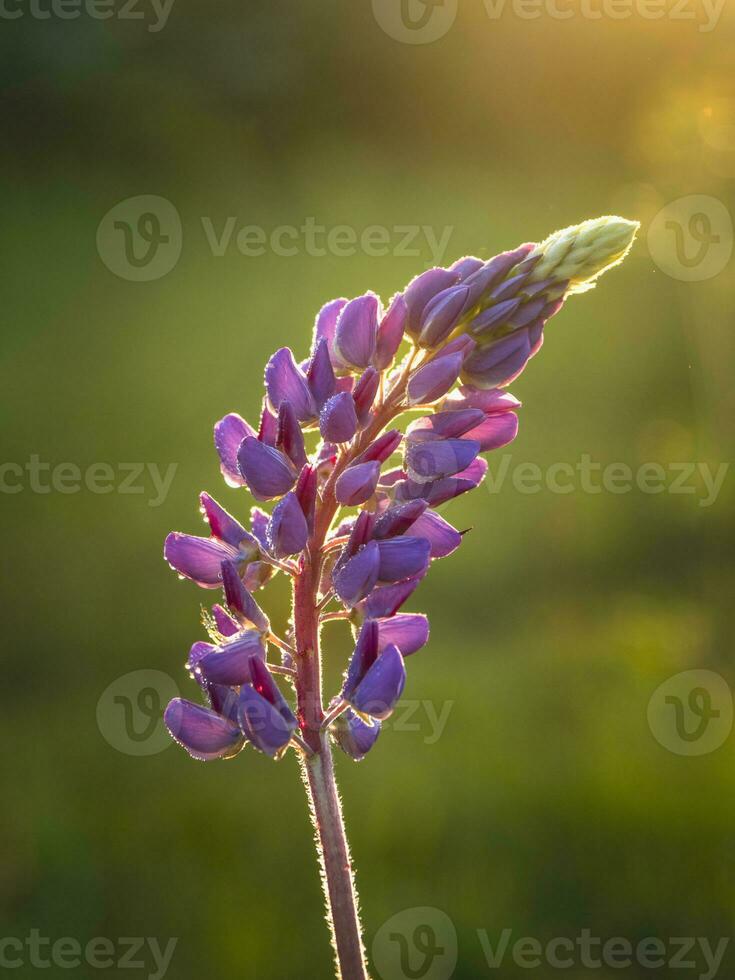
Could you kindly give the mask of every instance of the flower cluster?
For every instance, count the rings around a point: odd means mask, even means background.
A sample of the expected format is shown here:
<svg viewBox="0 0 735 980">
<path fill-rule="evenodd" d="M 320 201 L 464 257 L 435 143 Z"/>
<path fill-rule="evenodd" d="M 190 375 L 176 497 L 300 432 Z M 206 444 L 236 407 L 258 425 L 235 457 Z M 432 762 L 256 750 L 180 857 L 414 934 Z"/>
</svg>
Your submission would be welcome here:
<svg viewBox="0 0 735 980">
<path fill-rule="evenodd" d="M 247 489 L 257 502 L 276 501 L 270 513 L 254 506 L 247 529 L 204 492 L 200 507 L 211 532 L 207 539 L 174 532 L 166 540 L 164 557 L 179 574 L 208 589 L 222 588 L 225 599 L 206 618 L 211 642 L 194 642 L 186 666 L 201 688 L 207 706 L 175 698 L 164 717 L 172 735 L 197 760 L 234 757 L 246 744 L 277 758 L 291 745 L 306 753 L 317 751 L 321 735 L 328 731 L 347 755 L 360 760 L 370 749 L 405 688 L 407 658 L 426 645 L 430 628 L 425 615 L 400 612 L 434 561 L 450 555 L 461 543 L 461 533 L 436 512 L 440 505 L 480 485 L 488 466 L 481 454 L 508 444 L 517 435 L 519 402 L 505 390 L 542 346 L 545 325 L 570 294 L 588 289 L 602 272 L 621 261 L 632 244 L 638 224 L 610 216 L 559 231 L 540 244 L 526 244 L 485 261 L 467 256 L 448 268 L 432 268 L 417 277 L 383 309 L 375 293 L 329 302 L 317 315 L 309 357 L 299 362 L 288 348 L 278 349 L 265 367 L 265 397 L 257 430 L 235 413 L 216 423 L 213 437 L 227 485 Z M 327 706 L 306 707 L 304 685 L 314 687 L 304 663 L 318 656 L 318 629 L 332 619 L 349 619 L 356 639 L 341 688 Z M 295 599 L 293 619 L 285 636 L 277 635 L 254 596 L 277 573 L 308 583 L 306 613 Z M 300 636 L 299 616 L 316 622 L 316 644 Z M 296 706 L 291 706 L 275 680 L 278 675 L 295 690 Z M 407 411 L 415 414 L 405 429 L 392 426 Z M 268 661 L 269 646 L 279 650 L 279 663 Z"/>
</svg>

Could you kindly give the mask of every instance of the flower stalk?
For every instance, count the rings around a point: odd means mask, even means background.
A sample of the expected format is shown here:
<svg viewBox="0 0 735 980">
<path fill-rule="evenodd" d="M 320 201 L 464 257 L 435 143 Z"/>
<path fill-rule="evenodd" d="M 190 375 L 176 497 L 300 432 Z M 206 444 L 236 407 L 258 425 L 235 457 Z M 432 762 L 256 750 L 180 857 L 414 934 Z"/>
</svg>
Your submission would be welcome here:
<svg viewBox="0 0 735 980">
<path fill-rule="evenodd" d="M 423 614 L 400 612 L 433 563 L 458 549 L 464 535 L 438 514 L 436 507 L 480 485 L 488 468 L 482 454 L 509 444 L 517 433 L 519 402 L 505 389 L 541 348 L 545 325 L 570 295 L 590 289 L 602 273 L 625 258 L 638 224 L 607 216 L 556 233 L 537 246 L 530 243 L 486 261 L 466 256 L 447 269 L 431 269 L 418 276 L 383 310 L 376 294 L 328 302 L 317 315 L 310 355 L 300 363 L 287 347 L 275 352 L 266 365 L 264 403 L 257 428 L 233 412 L 215 424 L 214 437 L 223 476 L 230 488 L 247 489 L 258 502 L 275 501 L 271 512 L 252 507 L 249 530 L 205 492 L 199 502 L 211 533 L 208 539 L 174 532 L 165 540 L 164 557 L 179 574 L 206 589 L 223 589 L 224 602 L 203 615 L 211 642 L 194 642 L 186 666 L 200 688 L 205 705 L 177 698 L 166 708 L 165 721 L 173 738 L 197 760 L 231 759 L 248 746 L 276 760 L 294 748 L 299 759 L 313 823 L 337 974 L 343 980 L 365 980 L 368 975 L 353 870 L 335 775 L 332 745 L 359 762 L 372 750 L 406 683 L 406 660 L 427 644 L 430 624 Z M 350 621 L 354 638 L 339 691 L 324 700 L 320 640 L 321 624 L 340 619 Z M 279 571 L 290 576 L 293 610 L 287 631 L 274 632 L 256 596 Z M 389 427 L 410 410 L 414 417 L 404 430 Z M 305 434 L 320 438 L 313 452 L 307 453 Z M 276 679 L 296 698 L 292 706 Z"/>
</svg>

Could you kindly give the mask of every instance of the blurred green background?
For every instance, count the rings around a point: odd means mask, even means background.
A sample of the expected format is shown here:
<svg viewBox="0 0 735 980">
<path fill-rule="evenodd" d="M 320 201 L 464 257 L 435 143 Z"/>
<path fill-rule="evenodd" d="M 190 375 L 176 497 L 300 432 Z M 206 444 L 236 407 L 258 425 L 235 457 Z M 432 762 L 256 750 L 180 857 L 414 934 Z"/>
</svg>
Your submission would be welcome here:
<svg viewBox="0 0 735 980">
<path fill-rule="evenodd" d="M 214 597 L 176 579 L 161 559 L 162 541 L 170 528 L 198 533 L 197 493 L 203 488 L 244 516 L 245 496 L 222 485 L 210 428 L 228 410 L 256 418 L 264 363 L 274 348 L 289 343 L 304 357 L 315 312 L 326 299 L 374 289 L 386 299 L 433 260 L 423 232 L 402 255 L 395 226 L 451 230 L 443 264 L 467 253 L 485 257 L 587 217 L 616 212 L 645 222 L 632 256 L 591 294 L 573 299 L 548 329 L 545 348 L 511 389 L 523 402 L 519 439 L 490 460 L 494 473 L 509 453 L 508 476 L 496 494 L 483 487 L 442 512 L 458 527 L 475 527 L 458 553 L 436 566 L 408 608 L 431 613 L 432 643 L 411 661 L 406 696 L 422 703 L 403 731 L 386 731 L 364 764 L 337 759 L 369 947 L 382 922 L 403 909 L 430 905 L 448 913 L 458 934 L 457 978 L 526 976 L 510 959 L 490 971 L 477 934 L 575 938 L 584 927 L 601 937 L 730 936 L 735 905 L 733 737 L 700 756 L 681 756 L 653 737 L 648 702 L 661 683 L 687 669 L 710 670 L 733 685 L 734 497 L 731 472 L 710 507 L 700 482 L 692 494 L 624 492 L 521 492 L 511 479 L 519 464 L 577 463 L 585 453 L 601 464 L 730 463 L 733 447 L 733 262 L 713 257 L 705 279 L 691 283 L 661 268 L 674 237 L 647 241 L 647 228 L 663 207 L 693 193 L 735 209 L 735 25 L 730 8 L 708 32 L 695 19 L 587 16 L 522 18 L 509 9 L 493 20 L 480 2 L 460 2 L 452 28 L 429 44 L 405 43 L 380 26 L 380 2 L 297 4 L 175 1 L 164 28 L 141 2 L 142 20 L 38 19 L 24 3 L 0 31 L 3 253 L 3 463 L 112 464 L 113 492 L 34 492 L 28 472 L 2 471 L 4 616 L 2 936 L 25 938 L 34 927 L 50 938 L 180 937 L 168 977 L 329 978 L 331 963 L 305 801 L 292 754 L 277 766 L 249 751 L 230 764 L 197 765 L 176 747 L 140 756 L 123 728 L 123 705 L 98 701 L 109 686 L 136 670 L 162 670 L 186 697 L 196 693 L 182 666 L 191 641 L 203 638 L 198 604 Z M 182 256 L 167 276 L 137 283 L 113 273 L 96 248 L 97 225 L 116 203 L 145 193 L 169 199 L 182 218 Z M 219 231 L 232 215 L 237 228 L 317 225 L 389 228 L 388 255 L 295 253 L 243 256 L 233 240 L 222 256 L 213 255 L 201 219 Z M 162 502 L 145 474 L 138 493 L 120 493 L 120 465 L 133 462 L 178 468 Z M 349 650 L 348 630 L 333 624 L 326 638 L 329 675 L 336 680 Z M 264 600 L 276 623 L 288 615 L 287 594 L 280 584 Z M 450 712 L 437 738 L 423 702 Z M 595 975 L 651 975 L 636 965 Z M 732 975 L 731 949 L 719 975 Z M 36 975 L 28 961 L 15 975 Z M 73 974 L 56 965 L 45 976 Z"/>
</svg>

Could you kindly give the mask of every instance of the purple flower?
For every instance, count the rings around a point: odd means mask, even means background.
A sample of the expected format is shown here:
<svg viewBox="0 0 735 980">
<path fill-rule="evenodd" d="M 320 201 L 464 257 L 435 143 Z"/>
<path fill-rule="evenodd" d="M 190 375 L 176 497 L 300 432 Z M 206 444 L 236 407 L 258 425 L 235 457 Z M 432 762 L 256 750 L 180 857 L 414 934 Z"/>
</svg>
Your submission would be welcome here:
<svg viewBox="0 0 735 980">
<path fill-rule="evenodd" d="M 238 622 L 242 627 L 252 627 L 262 633 L 267 633 L 270 628 L 269 620 L 260 608 L 250 593 L 245 587 L 234 563 L 229 561 L 224 561 L 221 568 L 221 577 L 227 605 L 232 614 L 236 617 L 236 630 Z M 220 627 L 220 632 L 224 635 L 231 635 L 223 631 Z"/>
<path fill-rule="evenodd" d="M 173 739 L 183 746 L 192 757 L 201 761 L 207 761 L 220 758 L 228 758 L 238 753 L 246 743 L 239 727 L 212 710 L 180 698 L 175 698 L 168 705 L 164 714 L 164 721 Z"/>
<path fill-rule="evenodd" d="M 397 646 L 388 644 L 381 652 L 379 646 L 379 625 L 376 621 L 368 620 L 363 624 L 348 670 L 341 696 L 359 713 L 383 720 L 389 717 L 404 689 L 406 676 L 404 660 Z"/>
<path fill-rule="evenodd" d="M 329 344 L 326 337 L 322 337 L 317 344 L 306 373 L 307 382 L 316 408 L 320 411 L 325 403 L 334 393 L 336 389 L 336 381 L 329 351 Z"/>
<path fill-rule="evenodd" d="M 433 510 L 426 508 L 423 514 L 411 525 L 411 536 L 427 539 L 430 545 L 430 555 L 432 559 L 446 557 L 455 551 L 461 543 L 462 535 L 456 529 Z M 426 504 L 426 500 L 421 502 Z"/>
<path fill-rule="evenodd" d="M 434 296 L 458 282 L 458 277 L 455 272 L 440 268 L 432 268 L 414 278 L 404 292 L 403 296 L 407 311 L 405 329 L 413 338 L 417 338 L 421 329 L 421 317 L 428 303 Z"/>
<path fill-rule="evenodd" d="M 336 566 L 332 576 L 335 592 L 347 605 L 352 606 L 369 594 L 377 582 L 380 566 L 380 553 L 377 542 L 373 541 L 364 546 L 355 554 Z"/>
<path fill-rule="evenodd" d="M 357 430 L 357 417 L 354 398 L 349 392 L 342 392 L 330 398 L 324 405 L 320 413 L 319 426 L 322 437 L 329 442 L 338 443 L 350 442 Z"/>
<path fill-rule="evenodd" d="M 517 331 L 489 346 L 477 348 L 468 355 L 463 364 L 462 373 L 463 380 L 480 388 L 496 388 L 508 384 L 522 372 L 532 354 L 528 331 Z"/>
<path fill-rule="evenodd" d="M 378 541 L 380 562 L 378 573 L 378 579 L 385 583 L 395 582 L 421 575 L 425 572 L 429 564 L 431 547 L 428 540 L 407 536 Z"/>
<path fill-rule="evenodd" d="M 307 463 L 307 459 L 303 434 L 292 405 L 287 401 L 283 401 L 279 410 L 276 443 L 277 448 L 288 457 L 298 472 Z"/>
<path fill-rule="evenodd" d="M 362 428 L 368 423 L 369 415 L 379 386 L 380 374 L 372 367 L 368 367 L 362 375 L 354 388 L 353 395 L 359 426 Z"/>
<path fill-rule="evenodd" d="M 208 684 L 231 686 L 238 686 L 250 680 L 253 659 L 265 659 L 265 651 L 261 633 L 256 630 L 244 630 L 228 641 L 203 654 L 196 663 L 195 672 Z"/>
<path fill-rule="evenodd" d="M 444 290 L 438 294 L 427 304 L 421 316 L 418 342 L 421 347 L 432 348 L 437 346 L 447 339 L 449 335 L 455 327 L 465 307 L 469 293 L 469 288 L 464 285 L 456 285 Z"/>
<path fill-rule="evenodd" d="M 402 295 L 396 295 L 392 301 L 389 308 L 378 326 L 375 353 L 373 359 L 374 366 L 379 372 L 387 369 L 392 363 L 403 338 L 408 310 L 405 300 Z"/>
<path fill-rule="evenodd" d="M 425 365 L 418 369 L 409 382 L 408 387 L 408 401 L 410 405 L 426 404 L 435 401 L 447 392 L 455 383 L 462 367 L 463 355 L 460 351 L 434 358 Z"/>
<path fill-rule="evenodd" d="M 250 489 L 257 499 L 266 500 L 281 496 L 293 488 L 297 475 L 292 463 L 283 453 L 255 438 L 247 437 L 243 442 L 238 452 L 238 459 L 240 470 Z"/>
<path fill-rule="evenodd" d="M 480 443 L 470 439 L 443 439 L 424 441 L 415 441 L 409 438 L 406 444 L 404 463 L 409 478 L 417 482 L 424 483 L 456 474 L 467 468 L 480 452 Z"/>
<path fill-rule="evenodd" d="M 297 554 L 303 550 L 308 538 L 308 531 L 307 522 L 297 496 L 294 492 L 289 492 L 275 505 L 266 533 L 269 551 L 278 559 Z"/>
<path fill-rule="evenodd" d="M 376 461 L 359 463 L 345 469 L 337 479 L 335 487 L 335 496 L 338 501 L 347 506 L 354 506 L 364 503 L 374 494 L 380 473 L 380 463 Z"/>
<path fill-rule="evenodd" d="M 237 459 L 237 452 L 243 440 L 248 436 L 256 436 L 255 430 L 239 415 L 235 413 L 230 413 L 217 422 L 214 427 L 214 438 L 215 446 L 220 458 L 220 469 L 228 486 L 237 487 L 245 485 L 245 481 L 240 472 Z"/>
<path fill-rule="evenodd" d="M 277 414 L 284 400 L 290 402 L 299 421 L 309 421 L 315 417 L 316 409 L 306 377 L 296 364 L 290 348 L 281 348 L 270 359 L 265 370 L 265 382 L 268 399 L 273 412 Z"/>
<path fill-rule="evenodd" d="M 223 561 L 232 561 L 239 565 L 255 558 L 259 553 L 258 541 L 206 493 L 202 493 L 200 497 L 202 511 L 213 533 L 208 539 L 177 532 L 169 533 L 164 546 L 164 556 L 169 565 L 183 577 L 189 578 L 204 588 L 216 588 L 221 582 L 221 565 Z"/>
<path fill-rule="evenodd" d="M 347 709 L 334 723 L 333 730 L 337 743 L 343 751 L 355 761 L 361 761 L 374 745 L 381 731 L 380 721 L 374 720 L 369 724 L 354 713 L 351 709 Z"/>
<path fill-rule="evenodd" d="M 339 313 L 334 336 L 334 348 L 338 356 L 347 364 L 355 368 L 366 368 L 371 362 L 375 352 L 379 313 L 380 313 L 378 297 L 371 292 L 348 302 Z"/>
<path fill-rule="evenodd" d="M 240 693 L 238 712 L 241 727 L 243 732 L 256 748 L 268 755 L 276 757 L 287 747 L 295 730 L 298 726 L 298 722 L 265 664 L 258 658 L 252 661 L 252 678 L 250 683 L 243 684 Z"/>
<path fill-rule="evenodd" d="M 410 597 L 420 583 L 422 577 L 418 576 L 398 583 L 378 587 L 372 590 L 365 600 L 358 604 L 357 609 L 364 617 L 380 619 L 393 616 Z"/>
<path fill-rule="evenodd" d="M 404 658 L 416 652 L 426 644 L 429 638 L 429 621 L 425 615 L 406 613 L 394 615 L 385 619 L 378 620 L 378 647 L 381 651 L 391 644 L 397 647 Z"/>
</svg>

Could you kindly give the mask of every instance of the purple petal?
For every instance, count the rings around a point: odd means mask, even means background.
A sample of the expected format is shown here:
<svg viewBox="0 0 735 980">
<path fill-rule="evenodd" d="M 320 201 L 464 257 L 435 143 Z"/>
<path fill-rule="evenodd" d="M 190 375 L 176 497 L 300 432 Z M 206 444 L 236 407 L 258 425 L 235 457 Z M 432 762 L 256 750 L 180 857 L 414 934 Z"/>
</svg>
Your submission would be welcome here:
<svg viewBox="0 0 735 980">
<path fill-rule="evenodd" d="M 422 483 L 429 482 L 456 474 L 467 468 L 480 451 L 480 443 L 469 439 L 453 439 L 415 442 L 409 438 L 406 443 L 405 461 L 404 465 L 410 479 Z"/>
<path fill-rule="evenodd" d="M 319 411 L 324 404 L 334 393 L 336 389 L 336 381 L 331 361 L 328 342 L 326 338 L 321 338 L 317 344 L 315 351 L 311 359 L 306 375 L 311 394 L 316 407 Z"/>
<path fill-rule="evenodd" d="M 212 535 L 242 552 L 254 557 L 258 550 L 257 541 L 245 529 L 206 492 L 201 492 L 200 497 L 200 509 L 210 527 Z"/>
<path fill-rule="evenodd" d="M 381 731 L 380 723 L 376 721 L 371 725 L 365 722 L 349 708 L 334 722 L 333 732 L 338 744 L 342 750 L 355 761 L 361 761 L 374 745 Z"/>
<path fill-rule="evenodd" d="M 381 321 L 377 331 L 376 348 L 373 360 L 374 366 L 380 371 L 384 370 L 390 366 L 399 347 L 404 334 L 405 324 L 408 311 L 403 295 L 398 294 L 393 299 L 388 310 Z"/>
<path fill-rule="evenodd" d="M 379 311 L 379 299 L 374 293 L 367 293 L 348 302 L 341 312 L 337 321 L 334 339 L 334 348 L 339 357 L 352 366 L 358 368 L 366 368 L 370 363 L 375 353 Z"/>
<path fill-rule="evenodd" d="M 302 470 L 297 482 L 295 493 L 305 517 L 309 533 L 313 533 L 318 481 L 318 473 L 315 467 L 306 465 Z"/>
<path fill-rule="evenodd" d="M 471 256 L 467 256 L 458 260 L 450 266 L 450 271 L 454 273 L 462 282 L 469 276 L 483 267 L 484 263 L 481 259 Z"/>
<path fill-rule="evenodd" d="M 252 662 L 256 659 L 264 659 L 265 651 L 261 634 L 256 630 L 246 630 L 240 632 L 232 639 L 201 656 L 196 666 L 196 672 L 206 683 L 230 686 L 237 686 L 250 681 L 252 674 Z"/>
<path fill-rule="evenodd" d="M 457 379 L 462 365 L 463 355 L 460 351 L 451 354 L 434 358 L 429 363 L 418 369 L 409 382 L 407 391 L 409 403 L 413 405 L 430 403 L 438 399 L 450 389 Z"/>
<path fill-rule="evenodd" d="M 464 309 L 469 292 L 468 286 L 456 285 L 445 290 L 435 296 L 426 306 L 421 317 L 418 341 L 419 345 L 425 348 L 431 348 L 439 345 L 447 338 L 456 325 Z"/>
<path fill-rule="evenodd" d="M 396 645 L 404 657 L 408 656 L 418 651 L 427 643 L 429 636 L 429 621 L 425 615 L 407 613 L 397 615 L 378 621 L 378 646 L 380 651 L 390 644 Z"/>
<path fill-rule="evenodd" d="M 398 430 L 394 429 L 386 432 L 369 445 L 359 457 L 357 462 L 365 462 L 373 460 L 377 460 L 381 463 L 385 462 L 396 450 L 400 444 L 403 438 L 402 433 Z"/>
<path fill-rule="evenodd" d="M 230 413 L 217 422 L 214 427 L 214 437 L 215 447 L 220 458 L 220 468 L 227 485 L 234 487 L 243 486 L 245 482 L 240 473 L 237 461 L 237 451 L 244 438 L 248 436 L 255 436 L 255 430 L 239 415 L 235 413 Z"/>
<path fill-rule="evenodd" d="M 507 322 L 510 316 L 514 314 L 522 302 L 520 296 L 484 309 L 468 323 L 468 330 L 474 335 L 480 337 L 495 327 Z"/>
<path fill-rule="evenodd" d="M 375 661 L 379 653 L 379 626 L 376 620 L 364 620 L 358 635 L 354 651 L 349 663 L 344 682 L 341 696 L 349 700 Z"/>
<path fill-rule="evenodd" d="M 296 364 L 290 348 L 280 348 L 269 360 L 265 369 L 265 384 L 269 402 L 273 411 L 277 413 L 283 401 L 290 401 L 297 418 L 301 421 L 309 421 L 315 417 L 315 407 L 306 378 Z"/>
<path fill-rule="evenodd" d="M 291 489 L 296 481 L 296 474 L 288 459 L 279 451 L 251 437 L 247 437 L 243 442 L 238 453 L 238 460 L 240 469 L 252 492 L 261 499 L 269 499 L 283 495 Z"/>
<path fill-rule="evenodd" d="M 501 303 L 509 299 L 515 298 L 520 293 L 523 286 L 530 276 L 532 270 L 526 269 L 526 270 L 515 274 L 499 283 L 489 294 L 489 299 L 496 303 Z"/>
<path fill-rule="evenodd" d="M 451 411 L 459 411 L 474 408 L 489 414 L 511 411 L 521 407 L 521 402 L 504 389 L 497 389 L 482 390 L 469 385 L 462 385 L 459 389 L 449 394 L 444 403 L 444 409 Z"/>
<path fill-rule="evenodd" d="M 239 715 L 241 727 L 254 746 L 267 754 L 274 756 L 288 745 L 292 733 L 298 726 L 298 722 L 263 661 L 254 661 L 252 665 L 252 686 L 246 683 L 241 687 L 239 706 Z"/>
<path fill-rule="evenodd" d="M 251 507 L 251 526 L 252 532 L 262 548 L 267 551 L 266 531 L 269 518 L 269 514 L 265 511 L 258 507 Z"/>
<path fill-rule="evenodd" d="M 434 511 L 429 509 L 415 522 L 411 529 L 411 536 L 423 538 L 430 542 L 432 559 L 445 557 L 454 552 L 461 544 L 462 536 L 455 528 Z"/>
<path fill-rule="evenodd" d="M 308 529 L 306 519 L 297 496 L 294 492 L 288 492 L 275 506 L 268 525 L 267 538 L 270 552 L 277 558 L 282 558 L 300 553 L 305 547 L 308 537 Z"/>
<path fill-rule="evenodd" d="M 415 420 L 408 426 L 407 435 L 411 441 L 422 441 L 435 439 L 458 438 L 485 420 L 485 413 L 479 409 L 465 409 L 456 411 L 445 411 L 422 417 Z"/>
<path fill-rule="evenodd" d="M 271 447 L 275 447 L 278 434 L 278 421 L 277 416 L 272 413 L 267 403 L 267 398 L 264 398 L 257 437 L 259 441 Z"/>
<path fill-rule="evenodd" d="M 379 587 L 373 590 L 369 595 L 360 605 L 360 609 L 366 617 L 375 618 L 383 618 L 393 616 L 410 597 L 421 581 L 421 576 L 398 583 Z"/>
<path fill-rule="evenodd" d="M 380 563 L 380 554 L 377 542 L 371 541 L 333 572 L 333 585 L 338 596 L 348 605 L 353 605 L 369 594 L 377 582 Z"/>
<path fill-rule="evenodd" d="M 409 284 L 403 294 L 408 313 L 405 323 L 405 329 L 412 337 L 416 338 L 420 331 L 420 322 L 421 316 L 428 302 L 438 293 L 457 283 L 458 277 L 456 273 L 439 267 L 435 267 L 426 271 L 413 279 Z"/>
<path fill-rule="evenodd" d="M 422 574 L 427 569 L 430 558 L 430 545 L 427 540 L 407 536 L 377 541 L 380 559 L 378 577 L 381 582 L 396 582 Z"/>
<path fill-rule="evenodd" d="M 186 662 L 186 666 L 190 673 L 196 676 L 196 668 L 203 657 L 216 649 L 216 645 L 203 641 L 197 641 L 192 645 Z M 199 677 L 197 679 L 201 681 L 204 680 Z"/>
<path fill-rule="evenodd" d="M 225 637 L 229 637 L 239 632 L 240 626 L 220 604 L 215 604 L 212 608 L 212 613 L 216 627 L 221 636 Z"/>
<path fill-rule="evenodd" d="M 375 461 L 364 463 L 359 463 L 349 467 L 342 472 L 336 482 L 334 490 L 336 499 L 342 504 L 348 506 L 354 506 L 364 503 L 374 494 L 380 473 L 380 463 Z"/>
<path fill-rule="evenodd" d="M 299 472 L 307 461 L 303 434 L 293 408 L 290 402 L 284 401 L 281 405 L 279 411 L 276 445 L 291 461 Z"/>
<path fill-rule="evenodd" d="M 329 442 L 342 443 L 350 441 L 357 431 L 357 417 L 354 400 L 352 394 L 344 392 L 333 396 L 325 403 L 320 413 L 319 426 L 322 437 Z"/>
<path fill-rule="evenodd" d="M 166 539 L 164 549 L 164 556 L 169 565 L 182 576 L 190 579 L 205 588 L 215 588 L 221 584 L 221 563 L 226 560 L 239 560 L 238 552 L 230 546 L 215 539 L 198 537 L 173 531 Z"/>
<path fill-rule="evenodd" d="M 481 347 L 472 352 L 465 360 L 462 373 L 462 379 L 480 388 L 494 388 L 506 385 L 521 373 L 531 355 L 531 350 L 528 334 L 524 331 L 518 331 L 487 347 Z"/>
<path fill-rule="evenodd" d="M 481 297 L 489 292 L 491 288 L 505 278 L 514 267 L 525 259 L 535 247 L 535 243 L 526 243 L 515 249 L 498 254 L 465 280 L 466 284 L 471 287 L 467 309 L 477 304 Z"/>
<path fill-rule="evenodd" d="M 402 654 L 395 645 L 388 645 L 371 667 L 350 700 L 354 708 L 361 713 L 383 720 L 390 716 L 405 687 L 406 673 Z"/>
<path fill-rule="evenodd" d="M 509 324 L 516 329 L 526 327 L 539 317 L 546 306 L 546 301 L 543 297 L 523 304 L 508 320 Z"/>
<path fill-rule="evenodd" d="M 347 548 L 349 555 L 356 554 L 358 549 L 369 542 L 372 537 L 376 519 L 376 515 L 367 511 L 362 510 L 357 516 L 353 523 Z"/>
<path fill-rule="evenodd" d="M 505 413 L 488 416 L 482 423 L 466 433 L 466 438 L 476 440 L 480 445 L 480 451 L 485 452 L 500 448 L 508 444 L 514 440 L 517 434 L 519 425 L 517 415 L 513 412 L 505 412 Z"/>
<path fill-rule="evenodd" d="M 404 534 L 408 531 L 424 512 L 428 505 L 424 500 L 416 500 L 403 503 L 395 504 L 387 508 L 377 521 L 374 528 L 373 535 L 376 540 L 384 539 Z"/>
<path fill-rule="evenodd" d="M 244 586 L 237 569 L 232 562 L 222 562 L 222 579 L 227 605 L 237 618 L 241 626 L 252 627 L 262 633 L 268 632 L 270 628 L 269 620 L 250 593 Z"/>
<path fill-rule="evenodd" d="M 244 742 L 239 728 L 214 711 L 181 698 L 175 698 L 168 705 L 164 714 L 164 721 L 173 739 L 183 746 L 190 755 L 198 760 L 205 761 L 231 756 L 243 746 Z"/>
<path fill-rule="evenodd" d="M 372 367 L 368 367 L 358 381 L 352 393 L 359 425 L 362 429 L 368 422 L 372 405 L 379 386 L 380 374 Z"/>
<path fill-rule="evenodd" d="M 324 338 L 327 342 L 329 353 L 333 365 L 339 369 L 346 367 L 343 361 L 337 355 L 334 349 L 334 340 L 337 322 L 341 312 L 348 302 L 347 298 L 338 298 L 325 304 L 316 316 L 314 328 L 314 335 L 312 349 L 316 351 L 319 341 Z"/>
</svg>

